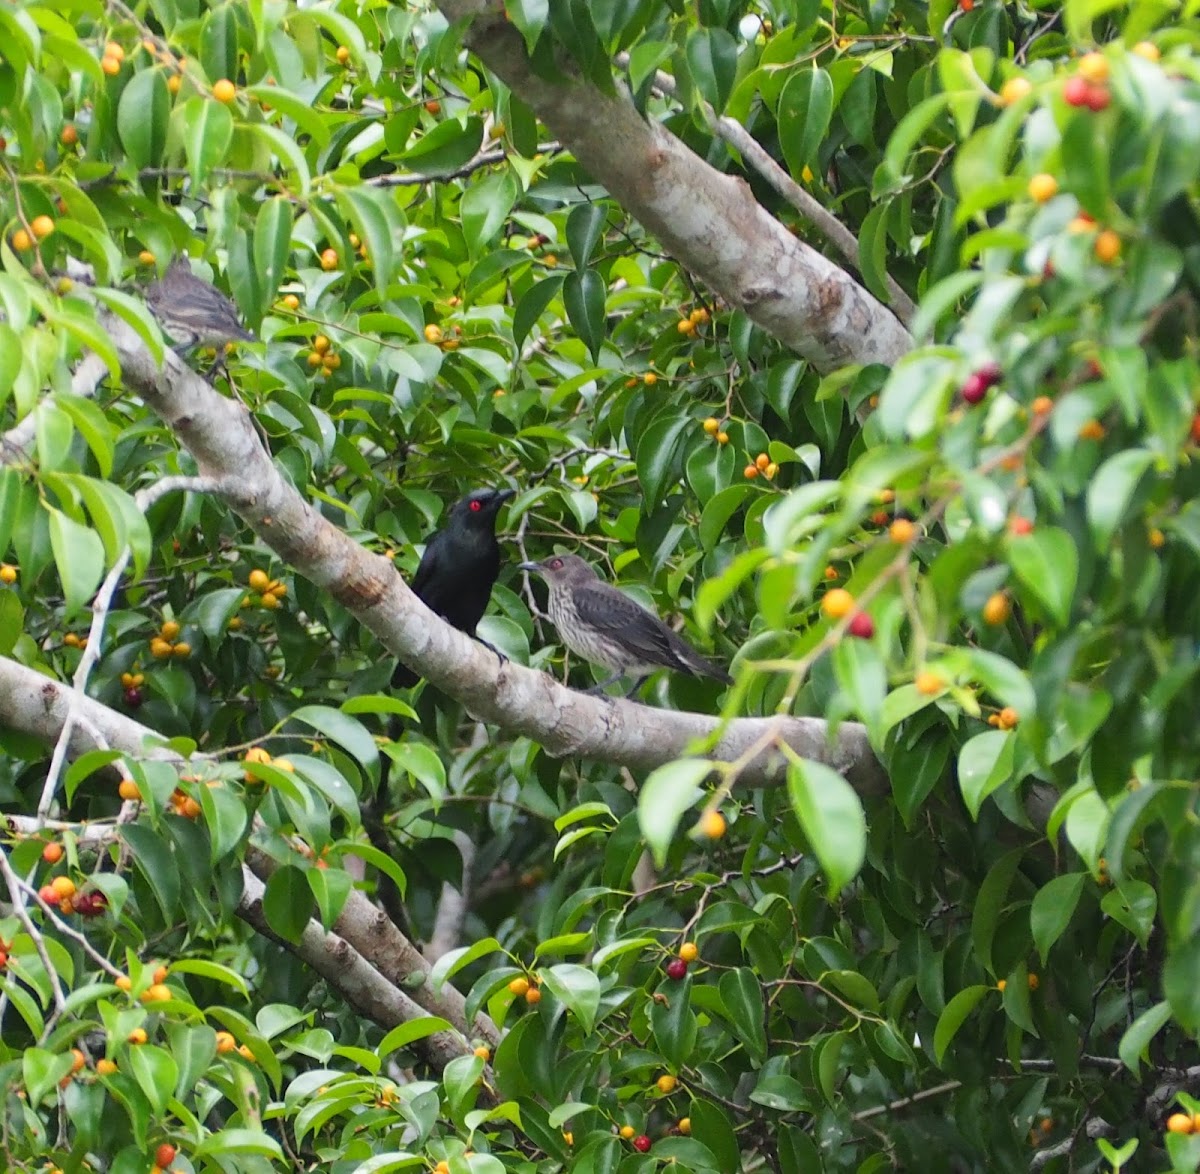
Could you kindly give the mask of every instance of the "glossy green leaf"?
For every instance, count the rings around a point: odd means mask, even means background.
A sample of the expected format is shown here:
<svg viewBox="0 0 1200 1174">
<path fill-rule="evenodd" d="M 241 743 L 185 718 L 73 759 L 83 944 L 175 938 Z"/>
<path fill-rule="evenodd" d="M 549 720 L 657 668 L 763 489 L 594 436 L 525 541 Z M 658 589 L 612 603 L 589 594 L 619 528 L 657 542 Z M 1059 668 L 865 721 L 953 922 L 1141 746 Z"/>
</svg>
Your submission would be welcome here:
<svg viewBox="0 0 1200 1174">
<path fill-rule="evenodd" d="M 835 898 L 861 870 L 866 855 L 866 822 L 861 800 L 842 776 L 823 764 L 810 760 L 789 761 L 787 777 L 789 799 L 806 837 L 826 876 L 830 899 Z"/>
</svg>

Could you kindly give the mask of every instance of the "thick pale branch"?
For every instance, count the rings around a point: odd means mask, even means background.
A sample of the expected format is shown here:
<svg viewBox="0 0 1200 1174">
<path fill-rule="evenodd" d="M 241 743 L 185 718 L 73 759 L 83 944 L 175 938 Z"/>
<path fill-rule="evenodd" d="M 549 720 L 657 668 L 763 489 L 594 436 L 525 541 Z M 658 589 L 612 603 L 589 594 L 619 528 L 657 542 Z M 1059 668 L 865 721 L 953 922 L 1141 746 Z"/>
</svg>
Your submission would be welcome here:
<svg viewBox="0 0 1200 1174">
<path fill-rule="evenodd" d="M 802 756 L 821 761 L 844 773 L 861 795 L 884 793 L 887 779 L 871 751 L 862 725 L 841 722 L 831 742 L 825 721 L 802 718 L 741 718 L 725 723 L 710 715 L 659 710 L 631 702 L 603 700 L 561 687 L 545 674 L 508 662 L 500 663 L 494 654 L 435 616 L 407 587 L 389 560 L 365 550 L 316 512 L 278 472 L 260 442 L 244 406 L 222 396 L 168 352 L 165 367 L 158 370 L 136 334 L 119 319 L 105 315 L 105 322 L 122 358 L 124 381 L 145 399 L 196 458 L 201 474 L 219 484 L 221 495 L 283 560 L 338 600 L 392 652 L 445 692 L 462 701 L 473 716 L 538 741 L 550 754 L 579 756 L 645 771 L 697 750 L 730 762 L 757 745 L 762 749 L 746 763 L 740 778 L 750 785 L 779 776 L 782 763 L 771 747 L 781 740 Z"/>
<path fill-rule="evenodd" d="M 850 364 L 894 363 L 911 349 L 911 337 L 895 316 L 840 268 L 796 238 L 756 201 L 748 184 L 711 167 L 656 121 L 643 118 L 625 92 L 606 93 L 570 72 L 566 62 L 553 82 L 534 73 L 519 32 L 505 20 L 502 5 L 474 0 L 436 0 L 443 14 L 451 21 L 468 21 L 467 43 L 480 59 L 522 98 L 599 183 L 679 260 L 730 304 L 743 309 L 759 325 L 825 372 Z"/>
</svg>

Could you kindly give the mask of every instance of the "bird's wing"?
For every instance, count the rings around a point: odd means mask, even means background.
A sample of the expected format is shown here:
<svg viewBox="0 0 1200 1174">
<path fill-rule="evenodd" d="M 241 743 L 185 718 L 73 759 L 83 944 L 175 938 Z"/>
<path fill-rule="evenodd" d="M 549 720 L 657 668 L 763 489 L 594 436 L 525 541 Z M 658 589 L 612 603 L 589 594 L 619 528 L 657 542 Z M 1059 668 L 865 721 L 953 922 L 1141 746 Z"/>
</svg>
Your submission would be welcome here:
<svg viewBox="0 0 1200 1174">
<path fill-rule="evenodd" d="M 647 662 L 667 666 L 678 666 L 681 660 L 672 640 L 673 634 L 661 620 L 617 589 L 603 584 L 577 586 L 573 591 L 580 622 L 614 639 L 634 656 L 641 657 Z"/>
<path fill-rule="evenodd" d="M 424 600 L 424 592 L 430 581 L 438 571 L 441 560 L 441 550 L 443 543 L 443 531 L 438 531 L 431 536 L 427 543 L 416 573 L 410 585 L 410 589 Z"/>
</svg>

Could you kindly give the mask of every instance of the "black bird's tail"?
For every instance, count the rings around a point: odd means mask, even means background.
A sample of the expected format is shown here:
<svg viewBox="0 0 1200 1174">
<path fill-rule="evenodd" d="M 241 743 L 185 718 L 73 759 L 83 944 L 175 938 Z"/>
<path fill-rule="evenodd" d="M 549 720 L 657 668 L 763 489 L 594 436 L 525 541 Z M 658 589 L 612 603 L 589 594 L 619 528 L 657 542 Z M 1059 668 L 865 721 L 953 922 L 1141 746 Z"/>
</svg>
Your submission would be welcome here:
<svg viewBox="0 0 1200 1174">
<path fill-rule="evenodd" d="M 724 668 L 702 656 L 694 650 L 689 648 L 689 654 L 686 659 L 687 668 L 695 674 L 711 678 L 726 686 L 734 684 L 733 679 Z"/>
</svg>

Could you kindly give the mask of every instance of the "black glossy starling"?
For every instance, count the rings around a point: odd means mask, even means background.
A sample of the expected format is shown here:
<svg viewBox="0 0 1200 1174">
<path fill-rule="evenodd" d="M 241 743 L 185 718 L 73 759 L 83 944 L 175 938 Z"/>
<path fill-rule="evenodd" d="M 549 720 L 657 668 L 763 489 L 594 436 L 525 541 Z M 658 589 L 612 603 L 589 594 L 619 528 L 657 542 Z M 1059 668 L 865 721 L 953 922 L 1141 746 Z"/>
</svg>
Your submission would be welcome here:
<svg viewBox="0 0 1200 1174">
<path fill-rule="evenodd" d="M 145 291 L 146 302 L 162 328 L 176 343 L 176 348 L 184 350 L 203 345 L 221 348 L 231 341 L 252 341 L 255 337 L 241 326 L 233 302 L 209 283 L 193 274 L 186 256 L 181 254 L 174 258 L 161 279 L 151 284 Z"/>
<path fill-rule="evenodd" d="M 728 685 L 733 680 L 724 669 L 702 656 L 660 619 L 625 594 L 600 580 L 592 566 L 578 556 L 566 554 L 552 556 L 540 563 L 522 563 L 519 568 L 540 574 L 549 587 L 548 612 L 564 644 L 578 656 L 609 669 L 614 675 L 589 691 L 598 691 L 624 676 L 637 677 L 627 696 L 632 696 L 656 668 L 667 668 L 694 676 L 707 676 Z"/>
<path fill-rule="evenodd" d="M 496 519 L 501 506 L 514 495 L 514 491 L 485 488 L 471 492 L 451 509 L 446 525 L 429 539 L 410 589 L 433 611 L 453 626 L 473 637 L 487 607 L 500 567 L 500 549 L 495 534 Z M 406 688 L 416 684 L 421 678 L 402 663 L 398 663 L 392 679 L 393 687 Z"/>
</svg>

